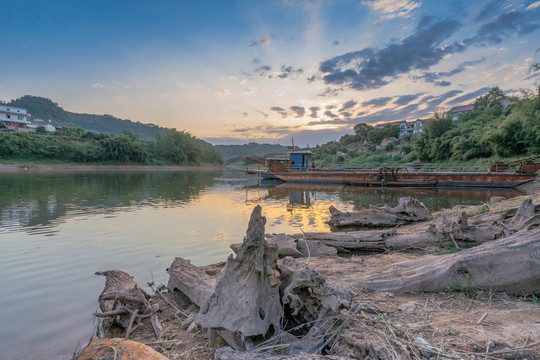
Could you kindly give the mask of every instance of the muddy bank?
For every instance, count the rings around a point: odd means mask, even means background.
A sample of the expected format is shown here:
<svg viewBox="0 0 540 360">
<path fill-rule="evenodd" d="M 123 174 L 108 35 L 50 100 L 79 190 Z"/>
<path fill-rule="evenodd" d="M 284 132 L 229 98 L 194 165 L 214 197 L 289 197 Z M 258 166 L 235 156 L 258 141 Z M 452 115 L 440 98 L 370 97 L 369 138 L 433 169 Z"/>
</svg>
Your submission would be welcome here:
<svg viewBox="0 0 540 360">
<path fill-rule="evenodd" d="M 254 209 L 244 241 L 235 247 L 236 256 L 232 255 L 223 263 L 202 267 L 194 266 L 184 259 L 178 257 L 169 268 L 169 284 L 154 287 L 155 294 L 146 294 L 123 272 L 101 273 L 108 277 L 100 299 L 101 312 L 94 314 L 101 319 L 98 335 L 118 342 L 100 343 L 99 339 L 93 347 L 112 354 L 122 344 L 114 338 L 123 337 L 136 341 L 132 352 L 141 351 L 140 344 L 145 343 L 169 359 L 342 359 L 422 359 L 443 358 L 493 359 L 508 358 L 535 359 L 540 352 L 540 272 L 540 193 L 506 201 L 497 198 L 482 207 L 456 207 L 390 230 L 369 229 L 354 235 L 366 237 L 361 233 L 385 232 L 376 241 L 383 241 L 399 234 L 409 234 L 407 242 L 429 229 L 439 229 L 440 242 L 396 251 L 393 247 L 380 248 L 378 253 L 352 254 L 343 238 L 337 245 L 325 240 L 312 240 L 309 234 L 264 234 L 265 219 L 259 206 Z M 494 237 L 484 236 L 488 228 L 495 228 Z M 331 252 L 314 250 L 332 248 Z M 457 238 L 461 232 L 469 237 Z"/>
<path fill-rule="evenodd" d="M 35 171 L 173 171 L 196 170 L 216 170 L 223 169 L 223 166 L 167 166 L 133 165 L 96 165 L 74 164 L 33 164 L 29 163 L 13 164 L 0 164 L 0 172 L 12 172 Z"/>
</svg>

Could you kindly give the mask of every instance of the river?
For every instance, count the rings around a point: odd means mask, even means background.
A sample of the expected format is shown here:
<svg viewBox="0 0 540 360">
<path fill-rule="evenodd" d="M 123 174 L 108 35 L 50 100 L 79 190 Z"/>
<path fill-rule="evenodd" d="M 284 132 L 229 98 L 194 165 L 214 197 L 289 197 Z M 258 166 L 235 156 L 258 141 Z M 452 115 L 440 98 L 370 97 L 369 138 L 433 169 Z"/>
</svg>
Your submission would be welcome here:
<svg viewBox="0 0 540 360">
<path fill-rule="evenodd" d="M 521 195 L 515 190 L 501 190 L 369 189 L 349 186 L 313 186 L 286 184 L 259 184 L 256 176 L 226 169 L 221 171 L 59 172 L 30 172 L 0 173 L 0 358 L 5 360 L 35 358 L 46 359 L 69 359 L 78 346 L 83 346 L 91 338 L 95 323 L 91 314 L 98 309 L 97 298 L 103 288 L 105 278 L 93 274 L 97 271 L 120 269 L 132 274 L 138 283 L 145 286 L 149 282 L 166 284 L 168 278 L 165 270 L 177 256 L 188 258 L 196 265 L 204 265 L 225 260 L 230 252 L 229 244 L 242 242 L 250 214 L 255 205 L 261 205 L 267 219 L 266 232 L 271 233 L 297 233 L 301 231 L 331 231 L 325 223 L 329 215 L 328 207 L 333 204 L 339 209 L 348 211 L 386 203 L 394 206 L 402 196 L 412 196 L 420 200 L 431 210 L 451 207 L 457 204 L 480 204 L 495 196 L 511 197 Z"/>
</svg>

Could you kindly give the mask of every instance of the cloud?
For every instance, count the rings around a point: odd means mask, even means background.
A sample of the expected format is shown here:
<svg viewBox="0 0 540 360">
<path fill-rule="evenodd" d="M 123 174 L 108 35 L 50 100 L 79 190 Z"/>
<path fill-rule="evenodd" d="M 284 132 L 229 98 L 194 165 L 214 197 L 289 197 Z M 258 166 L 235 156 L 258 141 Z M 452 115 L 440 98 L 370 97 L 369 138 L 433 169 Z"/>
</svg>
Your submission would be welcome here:
<svg viewBox="0 0 540 360">
<path fill-rule="evenodd" d="M 269 116 L 268 114 L 262 111 L 258 110 L 256 112 L 260 114 L 265 118 L 268 118 Z"/>
<path fill-rule="evenodd" d="M 292 75 L 298 75 L 303 73 L 304 72 L 303 68 L 295 68 L 291 66 L 282 65 L 279 73 L 275 75 L 269 75 L 269 78 L 274 78 L 285 79 Z"/>
<path fill-rule="evenodd" d="M 410 0 L 375 0 L 373 1 L 363 1 L 362 4 L 369 7 L 374 11 L 382 13 L 384 18 L 406 17 L 410 17 L 413 10 L 419 7 L 421 3 Z"/>
<path fill-rule="evenodd" d="M 271 69 L 271 67 L 267 65 L 263 65 L 255 69 L 255 73 L 259 74 L 261 76 L 265 76 Z"/>
<path fill-rule="evenodd" d="M 401 106 L 409 104 L 412 101 L 424 94 L 420 93 L 419 94 L 405 95 L 399 96 L 393 103 L 393 104 Z"/>
<path fill-rule="evenodd" d="M 418 80 L 422 79 L 426 82 L 432 83 L 438 86 L 448 86 L 452 84 L 447 81 L 441 81 L 442 78 L 450 77 L 459 73 L 465 70 L 469 67 L 474 65 L 479 64 L 485 61 L 485 58 L 480 58 L 482 59 L 471 61 L 465 62 L 461 64 L 457 67 L 449 71 L 445 72 L 426 72 L 420 76 L 414 76 L 413 79 Z"/>
<path fill-rule="evenodd" d="M 331 118 L 337 118 L 338 116 L 334 114 L 329 110 L 328 110 L 324 112 L 324 115 Z"/>
<path fill-rule="evenodd" d="M 321 109 L 318 107 L 311 107 L 309 108 L 310 112 L 309 117 L 314 118 L 318 118 L 318 111 Z"/>
<path fill-rule="evenodd" d="M 494 21 L 482 25 L 475 36 L 472 40 L 479 43 L 486 43 L 492 45 L 500 44 L 506 39 L 515 34 L 524 35 L 531 33 L 540 27 L 538 23 L 538 16 L 529 13 L 525 14 L 514 11 L 513 11 L 499 15 Z"/>
<path fill-rule="evenodd" d="M 228 97 L 226 96 L 230 95 L 230 91 L 226 89 L 220 89 L 216 91 L 215 90 L 215 94 L 219 97 Z"/>
<path fill-rule="evenodd" d="M 357 102 L 353 100 L 350 100 L 345 103 L 339 111 L 342 112 L 355 106 L 356 104 L 357 106 Z"/>
<path fill-rule="evenodd" d="M 486 4 L 482 9 L 475 19 L 476 22 L 481 22 L 485 20 L 491 19 L 495 13 L 496 14 L 504 5 L 504 2 L 500 0 L 494 0 L 496 1 L 491 1 Z"/>
<path fill-rule="evenodd" d="M 540 1 L 537 1 L 529 5 L 526 9 L 526 10 L 530 10 L 540 7 Z"/>
<path fill-rule="evenodd" d="M 438 46 L 456 31 L 459 26 L 459 22 L 452 20 L 444 20 L 433 23 L 431 18 L 423 18 L 414 34 L 400 42 L 391 44 L 379 50 L 368 48 L 344 54 L 325 61 L 320 64 L 319 70 L 323 75 L 323 79 L 326 84 L 339 85 L 346 85 L 353 89 L 364 90 L 382 87 L 400 75 L 415 69 L 427 69 L 441 61 L 446 55 L 461 51 L 467 48 L 465 44 L 455 42 L 442 47 Z"/>
<path fill-rule="evenodd" d="M 296 118 L 300 118 L 304 117 L 305 113 L 305 108 L 303 107 L 297 106 L 293 106 L 290 108 L 293 113 L 294 113 Z"/>
<path fill-rule="evenodd" d="M 287 117 L 288 113 L 286 110 L 280 107 L 272 107 L 269 109 L 275 112 L 276 112 L 281 115 L 282 119 L 283 118 Z"/>
<path fill-rule="evenodd" d="M 249 117 L 249 113 L 245 112 L 242 113 L 243 117 Z"/>
<path fill-rule="evenodd" d="M 339 91 L 342 89 L 334 89 L 329 87 L 325 89 L 325 91 L 317 95 L 317 96 L 322 97 L 334 97 L 339 95 Z"/>
<path fill-rule="evenodd" d="M 390 97 L 380 97 L 362 102 L 362 106 L 367 106 L 382 107 L 386 105 L 392 98 Z"/>
<path fill-rule="evenodd" d="M 455 98 L 448 102 L 448 105 L 458 105 L 464 102 L 474 99 L 487 93 L 490 89 L 489 87 L 485 87 L 476 90 L 472 92 L 466 94 Z"/>
<path fill-rule="evenodd" d="M 452 90 L 437 96 L 431 95 L 425 96 L 425 97 L 421 99 L 421 102 L 425 104 L 427 108 L 432 110 L 436 108 L 443 103 L 449 99 L 454 97 L 463 92 L 462 90 Z"/>
<path fill-rule="evenodd" d="M 105 86 L 101 83 L 95 83 L 91 85 L 93 89 L 94 88 L 104 88 Z"/>
</svg>

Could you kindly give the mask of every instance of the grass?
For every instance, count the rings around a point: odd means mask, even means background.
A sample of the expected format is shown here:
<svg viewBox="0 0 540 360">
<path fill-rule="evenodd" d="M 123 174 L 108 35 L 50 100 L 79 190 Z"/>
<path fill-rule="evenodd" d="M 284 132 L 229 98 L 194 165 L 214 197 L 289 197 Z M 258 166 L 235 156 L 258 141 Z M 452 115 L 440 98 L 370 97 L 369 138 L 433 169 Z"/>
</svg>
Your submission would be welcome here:
<svg viewBox="0 0 540 360">
<path fill-rule="evenodd" d="M 472 217 L 487 213 L 490 211 L 489 207 L 485 205 L 484 205 L 480 207 L 467 213 L 468 217 Z"/>
</svg>

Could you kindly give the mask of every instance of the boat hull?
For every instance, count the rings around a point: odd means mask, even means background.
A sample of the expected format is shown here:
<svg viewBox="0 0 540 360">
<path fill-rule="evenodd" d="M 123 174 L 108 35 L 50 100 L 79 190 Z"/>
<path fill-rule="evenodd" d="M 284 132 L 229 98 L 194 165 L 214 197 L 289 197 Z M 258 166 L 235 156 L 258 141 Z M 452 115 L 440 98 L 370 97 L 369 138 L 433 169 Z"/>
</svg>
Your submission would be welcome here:
<svg viewBox="0 0 540 360">
<path fill-rule="evenodd" d="M 512 188 L 535 179 L 536 174 L 497 173 L 481 172 L 454 173 L 445 172 L 413 172 L 409 173 L 400 173 L 397 180 L 410 181 L 422 181 L 427 178 L 439 180 L 435 187 L 470 187 L 493 188 Z M 276 173 L 275 176 L 280 179 L 287 182 L 306 183 L 329 183 L 344 184 L 350 181 L 376 181 L 378 172 L 359 172 L 319 171 L 309 171 L 305 172 L 296 172 Z"/>
<path fill-rule="evenodd" d="M 425 179 L 423 180 L 404 180 L 384 181 L 358 180 L 347 180 L 347 183 L 357 186 L 370 186 L 393 187 L 434 187 L 439 181 L 435 179 Z"/>
</svg>

